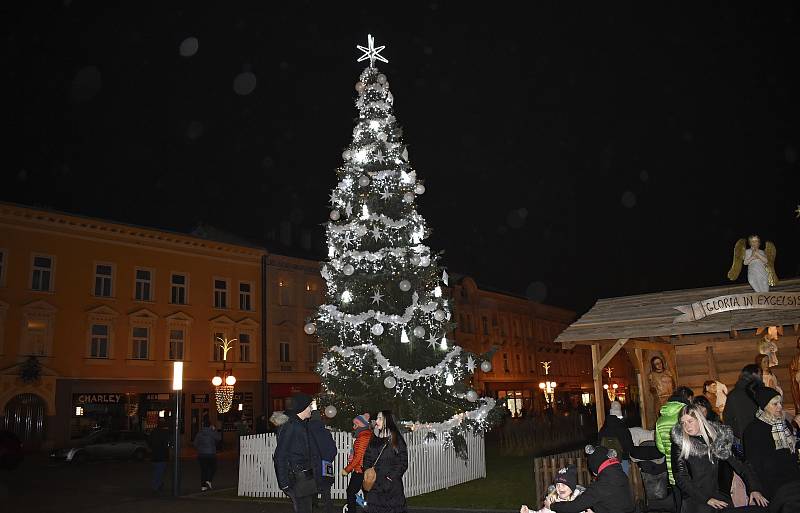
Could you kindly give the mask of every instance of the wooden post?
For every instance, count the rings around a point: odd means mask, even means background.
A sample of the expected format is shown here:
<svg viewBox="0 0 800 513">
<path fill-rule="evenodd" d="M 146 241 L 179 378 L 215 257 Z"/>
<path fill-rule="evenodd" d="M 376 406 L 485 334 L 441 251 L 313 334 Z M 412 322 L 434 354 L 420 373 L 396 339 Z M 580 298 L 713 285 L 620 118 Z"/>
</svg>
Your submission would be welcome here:
<svg viewBox="0 0 800 513">
<path fill-rule="evenodd" d="M 602 386 L 602 367 L 600 373 L 593 372 L 593 377 L 596 408 L 596 416 L 598 431 L 603 427 L 605 419 L 604 392 Z M 600 346 L 596 343 L 591 346 L 592 361 L 593 369 L 597 369 L 600 359 L 599 352 Z"/>
<path fill-rule="evenodd" d="M 650 415 L 649 406 L 651 402 L 650 386 L 646 374 L 643 350 L 640 348 L 636 348 L 634 352 L 638 374 L 638 384 L 640 392 L 640 414 L 643 429 L 649 429 L 650 421 Z"/>
<path fill-rule="evenodd" d="M 715 360 L 713 345 L 710 344 L 706 346 L 706 353 L 708 369 L 708 374 L 710 378 L 717 381 L 719 377 Z"/>
</svg>

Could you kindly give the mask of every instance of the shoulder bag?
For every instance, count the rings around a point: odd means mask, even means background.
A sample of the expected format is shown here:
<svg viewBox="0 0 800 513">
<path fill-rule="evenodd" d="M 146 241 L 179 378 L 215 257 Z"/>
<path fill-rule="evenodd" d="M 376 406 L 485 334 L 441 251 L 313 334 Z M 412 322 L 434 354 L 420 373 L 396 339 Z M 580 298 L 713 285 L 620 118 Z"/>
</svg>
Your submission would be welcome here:
<svg viewBox="0 0 800 513">
<path fill-rule="evenodd" d="M 373 465 L 364 472 L 364 476 L 362 487 L 364 491 L 370 491 L 373 487 L 377 478 L 377 474 L 375 468 L 385 448 L 388 446 L 389 442 L 387 441 L 381 450 Z"/>
</svg>

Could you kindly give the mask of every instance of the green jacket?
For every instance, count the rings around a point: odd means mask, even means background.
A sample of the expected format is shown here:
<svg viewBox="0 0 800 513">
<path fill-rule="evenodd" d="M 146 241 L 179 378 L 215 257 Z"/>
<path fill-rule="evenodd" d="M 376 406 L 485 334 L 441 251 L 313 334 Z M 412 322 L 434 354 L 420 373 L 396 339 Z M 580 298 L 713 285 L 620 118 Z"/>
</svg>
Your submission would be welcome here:
<svg viewBox="0 0 800 513">
<path fill-rule="evenodd" d="M 678 416 L 681 410 L 686 405 L 682 402 L 678 401 L 669 401 L 661 407 L 660 414 L 655 427 L 655 438 L 656 446 L 665 457 L 670 484 L 675 485 L 672 469 L 671 452 L 671 433 L 672 427 L 679 421 Z"/>
</svg>

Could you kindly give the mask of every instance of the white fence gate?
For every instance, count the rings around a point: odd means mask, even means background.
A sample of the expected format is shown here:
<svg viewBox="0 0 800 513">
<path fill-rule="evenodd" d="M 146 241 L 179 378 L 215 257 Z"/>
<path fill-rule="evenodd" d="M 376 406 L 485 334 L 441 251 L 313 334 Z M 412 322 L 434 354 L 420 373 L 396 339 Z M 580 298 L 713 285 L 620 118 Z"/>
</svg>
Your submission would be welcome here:
<svg viewBox="0 0 800 513">
<path fill-rule="evenodd" d="M 446 450 L 442 449 L 441 442 L 427 444 L 423 443 L 424 434 L 420 432 L 412 432 L 404 435 L 408 447 L 409 467 L 403 478 L 406 497 L 411 497 L 461 484 L 476 479 L 486 477 L 485 446 L 483 436 L 467 435 L 466 439 L 469 459 L 465 462 L 457 457 L 452 447 Z M 278 488 L 272 459 L 276 444 L 276 436 L 272 434 L 241 436 L 238 495 L 252 497 L 285 497 L 282 491 Z M 344 477 L 339 474 L 339 470 L 345 467 L 352 440 L 350 433 L 338 432 L 332 434 L 337 446 L 338 453 L 335 462 L 335 480 L 332 489 L 332 497 L 336 499 L 345 499 L 349 477 Z"/>
</svg>

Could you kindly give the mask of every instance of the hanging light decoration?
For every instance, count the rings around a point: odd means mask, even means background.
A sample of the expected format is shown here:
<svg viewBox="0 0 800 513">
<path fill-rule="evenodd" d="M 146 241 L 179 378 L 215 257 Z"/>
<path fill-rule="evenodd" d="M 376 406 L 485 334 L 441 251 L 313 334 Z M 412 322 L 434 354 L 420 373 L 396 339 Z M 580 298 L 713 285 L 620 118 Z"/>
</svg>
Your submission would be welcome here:
<svg viewBox="0 0 800 513">
<path fill-rule="evenodd" d="M 222 353 L 223 368 L 217 370 L 217 374 L 212 378 L 211 382 L 215 389 L 215 398 L 217 411 L 221 414 L 230 411 L 232 404 L 234 393 L 234 386 L 236 382 L 236 378 L 233 374 L 233 369 L 227 369 L 227 353 L 233 348 L 233 344 L 237 339 L 228 340 L 227 338 L 217 337 Z"/>
</svg>

